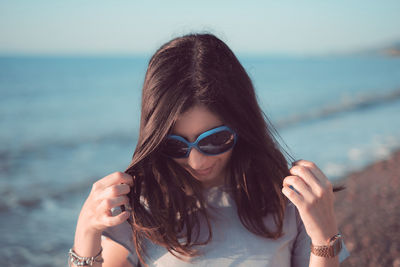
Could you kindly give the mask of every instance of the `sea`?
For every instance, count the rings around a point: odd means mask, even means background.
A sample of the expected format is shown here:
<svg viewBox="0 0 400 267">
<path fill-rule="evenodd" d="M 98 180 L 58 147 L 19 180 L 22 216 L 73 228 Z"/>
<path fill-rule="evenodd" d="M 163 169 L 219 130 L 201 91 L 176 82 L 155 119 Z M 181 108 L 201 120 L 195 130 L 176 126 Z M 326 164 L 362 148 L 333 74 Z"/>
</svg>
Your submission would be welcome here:
<svg viewBox="0 0 400 267">
<path fill-rule="evenodd" d="M 0 56 L 0 266 L 66 266 L 68 249 L 72 246 L 77 218 L 93 182 L 115 171 L 123 171 L 129 164 L 137 141 L 140 113 L 141 89 L 149 57 L 145 55 L 130 56 Z M 387 158 L 391 153 L 400 148 L 400 58 L 375 55 L 347 55 L 315 56 L 239 55 L 239 59 L 247 70 L 254 84 L 260 105 L 277 130 L 282 147 L 296 159 L 305 159 L 315 162 L 333 182 L 376 161 Z"/>
</svg>

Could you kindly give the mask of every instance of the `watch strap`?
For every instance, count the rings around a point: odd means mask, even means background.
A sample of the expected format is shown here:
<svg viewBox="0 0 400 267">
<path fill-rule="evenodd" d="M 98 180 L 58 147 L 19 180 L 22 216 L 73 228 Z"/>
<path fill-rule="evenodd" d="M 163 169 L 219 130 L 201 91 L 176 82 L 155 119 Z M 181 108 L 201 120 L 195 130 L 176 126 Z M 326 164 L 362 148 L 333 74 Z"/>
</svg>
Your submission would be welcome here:
<svg viewBox="0 0 400 267">
<path fill-rule="evenodd" d="M 317 256 L 322 257 L 331 258 L 337 256 L 340 252 L 342 248 L 342 238 L 341 234 L 336 234 L 336 235 L 329 239 L 328 241 L 328 245 L 319 246 L 315 246 L 311 243 L 311 253 L 312 253 Z"/>
</svg>

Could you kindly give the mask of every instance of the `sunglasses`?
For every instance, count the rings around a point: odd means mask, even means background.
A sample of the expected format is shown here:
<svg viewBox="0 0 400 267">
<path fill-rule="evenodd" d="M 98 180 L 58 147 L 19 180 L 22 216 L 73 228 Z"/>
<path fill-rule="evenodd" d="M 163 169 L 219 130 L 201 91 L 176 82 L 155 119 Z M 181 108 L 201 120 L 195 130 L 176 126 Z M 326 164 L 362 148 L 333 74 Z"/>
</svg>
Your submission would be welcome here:
<svg viewBox="0 0 400 267">
<path fill-rule="evenodd" d="M 226 126 L 222 126 L 206 131 L 199 135 L 196 141 L 192 143 L 187 141 L 186 139 L 180 136 L 176 135 L 168 135 L 164 141 L 162 150 L 164 154 L 170 157 L 175 158 L 185 158 L 189 156 L 190 152 L 193 147 L 202 153 L 206 155 L 216 155 L 221 154 L 233 148 L 236 143 L 237 138 L 237 134 L 233 130 Z"/>
</svg>

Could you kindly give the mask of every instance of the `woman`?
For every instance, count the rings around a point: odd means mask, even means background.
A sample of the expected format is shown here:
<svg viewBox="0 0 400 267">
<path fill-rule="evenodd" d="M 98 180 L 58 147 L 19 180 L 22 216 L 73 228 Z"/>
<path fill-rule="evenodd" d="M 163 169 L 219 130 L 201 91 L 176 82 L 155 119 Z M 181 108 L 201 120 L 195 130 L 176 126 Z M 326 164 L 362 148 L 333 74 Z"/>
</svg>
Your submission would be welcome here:
<svg viewBox="0 0 400 267">
<path fill-rule="evenodd" d="M 331 183 L 313 163 L 302 160 L 293 163 L 293 167 L 289 169 L 287 161 L 273 135 L 273 129 L 259 107 L 251 80 L 233 53 L 221 40 L 210 34 L 193 34 L 174 39 L 161 47 L 150 60 L 143 87 L 141 119 L 139 139 L 131 164 L 125 173 L 113 173 L 96 182 L 80 213 L 77 225 L 74 246 L 69 252 L 71 265 L 84 265 L 88 262 L 96 266 L 227 266 L 339 266 L 338 254 L 342 243 L 335 217 L 333 205 L 334 197 Z M 120 213 L 115 213 L 119 205 L 123 207 Z M 341 253 L 342 258 L 346 256 L 345 247 Z"/>
</svg>

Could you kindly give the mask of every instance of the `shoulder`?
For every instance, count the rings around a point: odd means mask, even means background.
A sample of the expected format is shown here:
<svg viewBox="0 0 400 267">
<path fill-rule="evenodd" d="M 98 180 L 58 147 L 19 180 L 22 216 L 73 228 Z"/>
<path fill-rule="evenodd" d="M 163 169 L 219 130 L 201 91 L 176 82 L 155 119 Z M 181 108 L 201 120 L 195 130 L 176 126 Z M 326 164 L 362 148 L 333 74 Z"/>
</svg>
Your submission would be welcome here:
<svg viewBox="0 0 400 267">
<path fill-rule="evenodd" d="M 117 243 L 118 243 L 127 249 L 132 249 L 133 247 L 132 231 L 131 227 L 128 222 L 125 222 L 121 224 L 116 226 L 106 228 L 103 232 L 102 235 L 112 240 Z"/>
<path fill-rule="evenodd" d="M 110 251 L 116 251 L 120 253 L 125 255 L 125 259 L 128 259 L 131 264 L 135 266 L 138 259 L 136 255 L 134 242 L 133 241 L 133 232 L 130 224 L 126 221 L 121 224 L 115 226 L 109 227 L 104 230 L 102 234 L 102 244 L 110 248 Z M 113 214 L 116 214 L 120 211 L 112 210 Z"/>
<path fill-rule="evenodd" d="M 116 253 L 119 255 L 123 255 L 126 263 L 126 260 L 131 263 L 132 266 L 136 266 L 137 262 L 138 262 L 138 258 L 136 254 L 135 247 L 133 240 L 133 234 L 131 226 L 128 222 L 125 222 L 116 226 L 110 227 L 103 231 L 102 236 L 102 245 L 104 244 L 112 253 Z M 104 251 L 106 250 L 103 246 Z M 125 266 L 124 264 L 120 266 Z"/>
<path fill-rule="evenodd" d="M 120 244 L 104 236 L 102 238 L 101 245 L 103 250 L 102 255 L 104 262 L 103 266 L 124 267 L 128 267 L 135 266 L 130 263 L 132 263 L 129 259 L 129 254 L 130 254 L 128 250 Z"/>
</svg>

